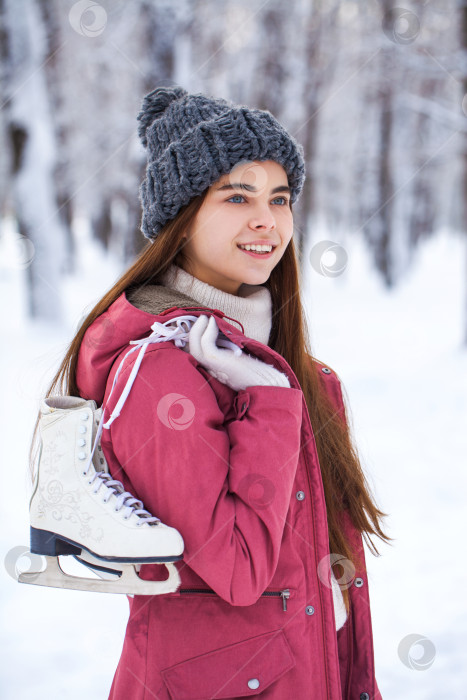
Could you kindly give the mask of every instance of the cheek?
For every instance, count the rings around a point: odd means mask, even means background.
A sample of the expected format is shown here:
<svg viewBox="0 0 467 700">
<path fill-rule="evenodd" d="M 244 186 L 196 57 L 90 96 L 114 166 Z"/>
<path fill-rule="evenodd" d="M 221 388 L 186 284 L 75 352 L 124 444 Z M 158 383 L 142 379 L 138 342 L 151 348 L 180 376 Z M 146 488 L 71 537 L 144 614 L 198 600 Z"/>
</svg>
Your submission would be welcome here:
<svg viewBox="0 0 467 700">
<path fill-rule="evenodd" d="M 293 235 L 293 217 L 292 213 L 289 209 L 284 215 L 282 225 L 285 232 L 284 237 L 285 242 L 289 242 Z"/>
<path fill-rule="evenodd" d="M 201 245 L 201 248 L 203 256 L 211 261 L 215 261 L 215 260 L 220 258 L 225 250 L 225 241 L 223 244 L 221 233 L 218 231 L 214 230 L 211 235 L 208 239 L 204 239 Z"/>
<path fill-rule="evenodd" d="M 239 224 L 237 223 L 244 219 L 245 213 L 240 206 L 232 206 L 226 205 L 224 206 L 220 206 L 212 220 L 215 221 L 215 226 L 220 227 L 225 231 L 234 229 Z"/>
<path fill-rule="evenodd" d="M 235 227 L 239 217 L 239 212 L 234 207 L 224 206 L 222 204 L 218 206 L 207 207 L 199 221 L 199 230 L 203 238 L 210 239 L 214 238 L 218 239 L 222 232 L 232 231 Z"/>
</svg>

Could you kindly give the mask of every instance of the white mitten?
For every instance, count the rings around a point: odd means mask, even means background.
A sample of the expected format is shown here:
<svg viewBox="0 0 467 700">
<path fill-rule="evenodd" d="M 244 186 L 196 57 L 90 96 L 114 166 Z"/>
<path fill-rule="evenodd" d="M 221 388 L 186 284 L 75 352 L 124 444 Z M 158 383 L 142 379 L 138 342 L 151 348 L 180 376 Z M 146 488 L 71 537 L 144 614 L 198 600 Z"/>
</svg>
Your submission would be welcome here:
<svg viewBox="0 0 467 700">
<path fill-rule="evenodd" d="M 252 386 L 265 385 L 290 388 L 290 384 L 286 375 L 258 359 L 244 353 L 237 354 L 233 349 L 221 348 L 216 345 L 219 330 L 214 316 L 200 315 L 189 331 L 189 351 L 208 371 L 213 377 L 237 391 Z"/>
</svg>

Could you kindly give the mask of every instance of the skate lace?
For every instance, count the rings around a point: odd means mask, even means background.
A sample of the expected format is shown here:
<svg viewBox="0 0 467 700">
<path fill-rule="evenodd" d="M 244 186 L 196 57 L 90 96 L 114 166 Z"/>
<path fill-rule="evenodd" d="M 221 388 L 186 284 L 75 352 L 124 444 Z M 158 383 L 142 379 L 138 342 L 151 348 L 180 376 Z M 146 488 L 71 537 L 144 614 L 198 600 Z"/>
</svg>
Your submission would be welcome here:
<svg viewBox="0 0 467 700">
<path fill-rule="evenodd" d="M 138 372 L 145 353 L 149 345 L 151 344 L 173 340 L 176 346 L 182 348 L 187 344 L 191 327 L 198 317 L 190 315 L 183 315 L 164 323 L 156 322 L 151 326 L 152 332 L 149 336 L 130 342 L 134 347 L 126 353 L 121 362 L 114 377 L 113 383 L 107 401 L 109 401 L 121 370 L 127 358 L 139 348 L 139 353 L 120 397 L 116 404 L 108 421 L 102 425 L 107 430 L 114 420 L 119 416 L 129 394 Z"/>
<path fill-rule="evenodd" d="M 129 519 L 132 514 L 141 519 L 136 525 L 141 525 L 144 523 L 157 524 L 162 521 L 143 508 L 143 502 L 136 498 L 130 493 L 125 490 L 123 484 L 117 480 L 113 479 L 110 474 L 102 472 L 95 472 L 88 483 L 94 484 L 93 492 L 97 493 L 103 485 L 111 493 L 103 500 L 107 503 L 112 495 L 116 498 L 114 508 L 117 512 L 124 508 L 124 519 Z"/>
<path fill-rule="evenodd" d="M 174 340 L 175 346 L 183 348 L 188 343 L 191 327 L 198 317 L 193 315 L 183 315 L 164 323 L 156 322 L 151 326 L 152 334 L 147 337 L 134 341 L 130 341 L 130 344 L 135 346 L 124 357 L 119 366 L 114 378 L 111 390 L 108 397 L 107 402 L 109 400 L 123 365 L 127 357 L 140 348 L 139 353 L 122 393 L 108 421 L 102 426 L 107 430 L 113 421 L 119 416 L 122 409 L 130 392 L 147 348 L 150 344 Z M 229 348 L 238 353 L 240 348 L 232 342 L 225 338 L 218 338 L 216 342 L 218 346 Z"/>
<path fill-rule="evenodd" d="M 189 333 L 193 324 L 199 316 L 191 315 L 181 315 L 164 323 L 155 322 L 151 327 L 152 332 L 149 336 L 129 342 L 134 347 L 127 352 L 121 361 L 114 377 L 111 389 L 106 403 L 109 401 L 120 373 L 127 358 L 139 349 L 138 355 L 122 392 L 108 420 L 104 422 L 106 406 L 104 406 L 91 453 L 87 465 L 88 470 L 93 459 L 96 448 L 99 443 L 103 429 L 109 429 L 113 421 L 119 416 L 131 390 L 133 384 L 135 380 L 145 353 L 150 344 L 158 343 L 173 340 L 177 347 L 184 348 L 189 341 Z M 225 338 L 218 338 L 216 342 L 218 346 L 229 348 L 238 353 L 239 347 Z"/>
<path fill-rule="evenodd" d="M 127 358 L 139 349 L 139 353 L 122 393 L 108 421 L 104 422 L 106 405 L 103 409 L 101 418 L 99 422 L 91 453 L 86 466 L 86 473 L 88 472 L 101 437 L 103 429 L 109 429 L 113 421 L 118 417 L 129 394 L 147 348 L 151 343 L 164 342 L 172 339 L 178 347 L 184 347 L 188 339 L 189 331 L 193 322 L 196 320 L 197 316 L 185 315 L 165 323 L 155 322 L 151 327 L 153 332 L 144 338 L 129 343 L 135 346 L 127 352 L 121 361 L 114 377 L 111 389 L 107 401 L 109 401 L 120 373 Z"/>
</svg>

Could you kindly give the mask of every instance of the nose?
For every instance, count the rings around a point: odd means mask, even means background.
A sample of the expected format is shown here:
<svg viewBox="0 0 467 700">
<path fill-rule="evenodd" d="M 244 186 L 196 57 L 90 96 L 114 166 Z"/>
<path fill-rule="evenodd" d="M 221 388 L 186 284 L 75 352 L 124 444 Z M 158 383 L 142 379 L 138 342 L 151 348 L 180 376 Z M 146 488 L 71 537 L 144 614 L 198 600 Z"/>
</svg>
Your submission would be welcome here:
<svg viewBox="0 0 467 700">
<path fill-rule="evenodd" d="M 250 218 L 249 223 L 249 227 L 253 230 L 270 230 L 275 228 L 275 218 L 272 212 L 267 204 L 263 205 L 258 203 L 257 208 L 256 206 L 255 211 Z"/>
</svg>

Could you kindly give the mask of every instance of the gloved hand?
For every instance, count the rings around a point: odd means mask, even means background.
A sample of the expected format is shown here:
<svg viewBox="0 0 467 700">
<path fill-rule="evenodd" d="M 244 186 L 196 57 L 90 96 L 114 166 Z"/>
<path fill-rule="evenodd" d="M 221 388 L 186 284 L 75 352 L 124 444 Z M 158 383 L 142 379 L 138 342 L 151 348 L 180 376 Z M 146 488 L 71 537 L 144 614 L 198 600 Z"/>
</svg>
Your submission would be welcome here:
<svg viewBox="0 0 467 700">
<path fill-rule="evenodd" d="M 198 362 L 205 367 L 212 376 L 237 391 L 252 386 L 265 385 L 290 388 L 290 384 L 286 375 L 260 360 L 242 352 L 238 356 L 233 350 L 225 348 L 219 348 L 216 344 L 219 330 L 214 316 L 200 315 L 191 328 L 189 334 L 189 351 Z"/>
</svg>

